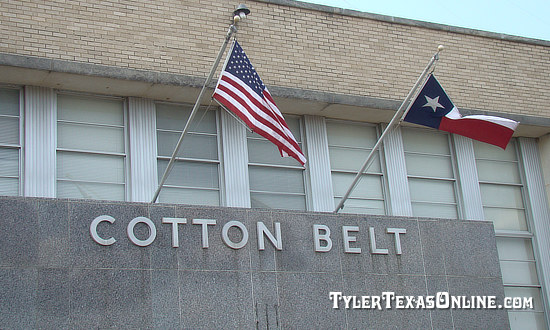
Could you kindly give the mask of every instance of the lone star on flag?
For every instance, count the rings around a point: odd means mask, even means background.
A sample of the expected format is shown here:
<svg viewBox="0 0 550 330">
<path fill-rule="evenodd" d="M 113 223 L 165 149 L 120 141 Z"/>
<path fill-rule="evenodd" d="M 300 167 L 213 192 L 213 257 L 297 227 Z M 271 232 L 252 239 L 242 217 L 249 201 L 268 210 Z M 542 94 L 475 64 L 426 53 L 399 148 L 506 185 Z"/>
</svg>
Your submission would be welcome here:
<svg viewBox="0 0 550 330">
<path fill-rule="evenodd" d="M 438 107 L 445 108 L 440 104 L 439 103 L 439 96 L 436 97 L 432 99 L 426 95 L 425 96 L 427 103 L 422 107 L 430 107 L 432 108 L 434 112 L 436 112 Z"/>
<path fill-rule="evenodd" d="M 499 147 L 505 149 L 513 135 L 519 123 L 509 119 L 494 116 L 478 115 L 462 116 L 459 111 L 454 105 L 437 80 L 433 75 L 430 75 L 416 98 L 413 102 L 404 120 L 408 122 L 430 127 L 451 133 L 458 134 L 479 141 L 491 144 Z M 433 113 L 429 110 L 423 107 L 428 107 L 432 109 Z M 434 96 L 433 98 L 427 95 Z"/>
</svg>

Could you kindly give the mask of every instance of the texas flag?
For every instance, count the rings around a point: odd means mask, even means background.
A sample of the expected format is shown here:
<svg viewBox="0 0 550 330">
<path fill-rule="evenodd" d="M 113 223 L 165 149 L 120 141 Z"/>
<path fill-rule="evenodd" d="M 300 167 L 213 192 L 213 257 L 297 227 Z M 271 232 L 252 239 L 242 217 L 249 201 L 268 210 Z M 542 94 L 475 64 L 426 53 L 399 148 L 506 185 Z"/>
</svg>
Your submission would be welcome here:
<svg viewBox="0 0 550 330">
<path fill-rule="evenodd" d="M 476 115 L 462 116 L 452 102 L 434 76 L 430 75 L 417 97 L 414 101 L 404 120 L 413 123 L 418 124 L 461 135 L 480 141 L 498 146 L 505 149 L 519 123 L 515 121 L 499 117 L 480 115 Z"/>
</svg>

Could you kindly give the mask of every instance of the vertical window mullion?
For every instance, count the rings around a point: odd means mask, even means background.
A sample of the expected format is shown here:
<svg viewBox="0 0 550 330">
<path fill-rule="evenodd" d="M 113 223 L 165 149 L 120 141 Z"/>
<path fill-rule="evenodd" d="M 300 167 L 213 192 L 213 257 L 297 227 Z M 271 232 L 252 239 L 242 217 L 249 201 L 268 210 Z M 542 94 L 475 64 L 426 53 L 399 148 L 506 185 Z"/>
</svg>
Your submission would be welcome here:
<svg viewBox="0 0 550 330">
<path fill-rule="evenodd" d="M 132 201 L 141 202 L 150 202 L 158 186 L 157 171 L 157 145 L 156 124 L 155 105 L 153 100 L 131 97 L 128 100 L 128 112 L 129 162 L 132 168 L 129 168 L 129 195 Z"/>
<path fill-rule="evenodd" d="M 461 200 L 462 218 L 469 220 L 484 220 L 483 208 L 480 189 L 478 176 L 475 164 L 475 159 L 473 143 L 472 139 L 455 134 L 453 137 L 456 158 L 457 170 L 457 176 L 459 180 L 458 188 L 461 190 L 459 194 Z"/>
<path fill-rule="evenodd" d="M 220 111 L 221 117 L 221 131 L 223 142 L 220 147 L 222 155 L 220 157 L 223 161 L 223 184 L 225 195 L 225 206 L 236 207 L 250 207 L 250 201 L 248 165 L 248 159 L 246 131 L 245 123 L 237 120 L 225 110 Z"/>
<path fill-rule="evenodd" d="M 32 86 L 25 86 L 25 94 L 24 98 L 25 106 L 25 114 L 24 123 L 25 127 L 24 168 L 24 195 L 34 197 L 48 197 L 52 198 L 56 196 L 56 149 L 56 118 L 57 110 L 56 99 L 57 97 L 55 91 L 51 88 Z"/>
<path fill-rule="evenodd" d="M 334 195 L 332 183 L 328 142 L 325 118 L 324 117 L 308 115 L 304 117 L 304 132 L 308 157 L 308 161 L 306 173 L 309 177 L 309 192 L 308 197 L 310 197 L 310 210 L 322 212 L 331 212 L 335 209 L 334 202 Z"/>
<path fill-rule="evenodd" d="M 461 219 L 465 219 L 465 212 L 462 206 L 463 202 L 462 195 L 460 189 L 460 184 L 458 179 L 459 177 L 458 162 L 456 150 L 456 146 L 455 146 L 452 134 L 447 134 L 447 138 L 450 150 L 450 154 L 452 171 L 452 176 L 454 179 L 454 193 L 456 205 L 457 213 L 457 218 Z"/>
<path fill-rule="evenodd" d="M 391 173 L 387 177 L 386 181 L 388 186 L 388 205 L 392 215 L 401 216 L 413 216 L 411 199 L 407 176 L 405 156 L 402 136 L 400 127 L 395 127 L 386 137 L 384 141 L 384 149 L 383 149 L 385 164 L 387 173 Z"/>
</svg>

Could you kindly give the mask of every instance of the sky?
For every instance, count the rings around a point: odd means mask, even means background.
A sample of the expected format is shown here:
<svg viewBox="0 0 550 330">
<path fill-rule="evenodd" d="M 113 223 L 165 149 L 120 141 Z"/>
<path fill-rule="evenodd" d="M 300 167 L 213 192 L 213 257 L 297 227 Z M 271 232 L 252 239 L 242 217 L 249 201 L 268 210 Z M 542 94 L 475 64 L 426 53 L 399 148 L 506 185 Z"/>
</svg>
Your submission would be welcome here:
<svg viewBox="0 0 550 330">
<path fill-rule="evenodd" d="M 506 34 L 550 41 L 550 0 L 414 0 L 301 0 L 301 1 L 361 11 L 371 13 L 386 15 L 454 26 Z"/>
</svg>

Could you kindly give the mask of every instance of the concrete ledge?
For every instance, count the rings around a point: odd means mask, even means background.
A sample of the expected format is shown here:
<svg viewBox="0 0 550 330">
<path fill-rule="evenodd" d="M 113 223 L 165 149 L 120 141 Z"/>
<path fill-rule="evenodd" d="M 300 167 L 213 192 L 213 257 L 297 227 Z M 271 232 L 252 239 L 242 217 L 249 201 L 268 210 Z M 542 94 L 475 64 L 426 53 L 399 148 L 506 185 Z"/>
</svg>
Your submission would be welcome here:
<svg viewBox="0 0 550 330">
<path fill-rule="evenodd" d="M 146 83 L 152 85 L 156 84 L 167 86 L 198 88 L 202 87 L 205 78 L 178 74 L 116 67 L 87 63 L 43 58 L 13 54 L 0 53 L 0 66 L 43 71 L 54 73 L 65 73 L 78 76 L 102 78 Z M 270 91 L 274 97 L 310 101 L 328 105 L 333 104 L 381 110 L 396 111 L 403 100 L 395 100 L 317 91 L 297 88 L 270 86 Z M 550 127 L 550 118 L 505 113 L 505 117 L 518 121 L 523 125 L 543 127 Z M 497 116 L 503 116 L 503 113 L 481 110 L 460 108 L 462 115 L 475 114 L 481 114 Z M 49 86 L 45 80 L 37 80 L 34 84 L 40 86 L 45 84 Z M 208 87 L 213 89 L 217 83 L 213 80 Z M 120 96 L 140 96 L 124 94 Z M 192 98 L 185 102 L 195 102 Z M 28 82 L 17 82 L 21 84 L 28 84 Z M 112 88 L 110 92 L 116 92 Z"/>
<path fill-rule="evenodd" d="M 2 65 L 55 72 L 67 73 L 90 76 L 96 76 L 108 78 L 127 80 L 140 81 L 157 84 L 176 85 L 180 86 L 201 87 L 204 82 L 204 78 L 175 74 L 125 68 L 71 61 L 51 59 L 13 54 L 0 53 L 0 65 Z"/>
</svg>

